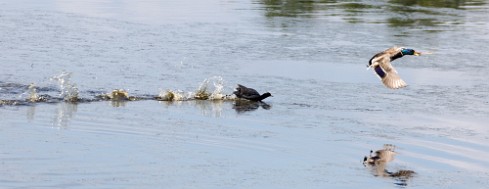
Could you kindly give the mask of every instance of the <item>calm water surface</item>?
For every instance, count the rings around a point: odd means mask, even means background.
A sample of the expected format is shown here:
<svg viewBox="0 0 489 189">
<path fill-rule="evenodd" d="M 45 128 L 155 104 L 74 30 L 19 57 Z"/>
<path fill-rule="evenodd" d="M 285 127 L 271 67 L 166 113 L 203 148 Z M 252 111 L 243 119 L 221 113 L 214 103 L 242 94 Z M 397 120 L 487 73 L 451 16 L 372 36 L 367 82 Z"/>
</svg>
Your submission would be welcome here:
<svg viewBox="0 0 489 189">
<path fill-rule="evenodd" d="M 486 188 L 489 184 L 489 54 L 485 50 L 489 41 L 489 2 L 480 0 L 462 1 L 307 1 L 282 0 L 228 1 L 218 0 L 190 1 L 14 1 L 0 2 L 0 164 L 0 188 L 357 188 L 362 187 L 395 188 Z M 434 54 L 417 57 L 407 57 L 393 62 L 399 73 L 409 86 L 400 90 L 387 90 L 372 72 L 364 70 L 368 60 L 376 53 L 394 45 L 405 46 Z M 274 94 L 262 104 L 245 105 L 236 101 L 191 100 L 170 102 L 152 100 L 161 93 L 171 89 L 187 96 L 207 83 L 209 92 L 222 87 L 221 94 L 231 94 L 237 83 Z M 373 150 L 381 149 L 384 144 L 394 144 L 398 153 L 395 160 L 387 165 L 388 171 L 411 170 L 417 174 L 409 180 L 378 176 L 362 164 L 363 157 Z M 110 93 L 113 89 L 122 89 L 145 100 L 121 102 L 97 100 L 98 95 Z M 33 93 L 48 98 L 48 102 L 33 103 L 27 100 Z M 62 102 L 64 97 L 76 95 L 85 101 L 78 103 Z"/>
</svg>

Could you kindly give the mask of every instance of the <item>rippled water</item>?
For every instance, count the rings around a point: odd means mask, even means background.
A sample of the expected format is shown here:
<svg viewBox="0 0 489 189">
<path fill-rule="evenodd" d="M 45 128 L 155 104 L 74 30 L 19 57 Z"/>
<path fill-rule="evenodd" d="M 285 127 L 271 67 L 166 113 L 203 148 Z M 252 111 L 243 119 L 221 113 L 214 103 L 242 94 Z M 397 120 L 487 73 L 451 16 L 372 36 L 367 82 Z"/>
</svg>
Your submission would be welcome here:
<svg viewBox="0 0 489 189">
<path fill-rule="evenodd" d="M 225 1 L 217 0 L 195 1 L 40 1 L 24 0 L 0 2 L 0 133 L 0 188 L 314 188 L 404 187 L 417 188 L 485 188 L 489 183 L 489 83 L 489 54 L 484 51 L 489 41 L 488 1 L 335 1 Z M 376 53 L 395 45 L 410 47 L 434 54 L 417 57 L 405 57 L 394 62 L 396 69 L 409 86 L 398 91 L 385 88 L 371 70 L 365 70 L 368 60 Z M 385 144 L 395 145 L 398 153 L 394 161 L 387 164 L 387 171 L 411 170 L 417 173 L 409 179 L 382 177 L 362 164 L 363 157 L 380 148 Z M 237 101 L 229 95 L 238 83 L 274 94 L 261 103 Z M 195 100 L 199 93 L 226 100 Z M 176 101 L 162 101 L 169 93 L 178 97 Z"/>
</svg>

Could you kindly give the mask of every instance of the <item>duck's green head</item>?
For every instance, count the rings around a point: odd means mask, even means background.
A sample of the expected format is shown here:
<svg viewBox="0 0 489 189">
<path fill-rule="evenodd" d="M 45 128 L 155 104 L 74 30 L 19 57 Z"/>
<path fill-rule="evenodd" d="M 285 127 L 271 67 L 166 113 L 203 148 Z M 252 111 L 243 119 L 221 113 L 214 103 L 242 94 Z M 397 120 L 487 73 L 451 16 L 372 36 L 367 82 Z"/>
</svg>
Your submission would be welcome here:
<svg viewBox="0 0 489 189">
<path fill-rule="evenodd" d="M 402 55 L 412 55 L 419 56 L 421 53 L 415 51 L 414 49 L 402 48 L 401 51 Z"/>
</svg>

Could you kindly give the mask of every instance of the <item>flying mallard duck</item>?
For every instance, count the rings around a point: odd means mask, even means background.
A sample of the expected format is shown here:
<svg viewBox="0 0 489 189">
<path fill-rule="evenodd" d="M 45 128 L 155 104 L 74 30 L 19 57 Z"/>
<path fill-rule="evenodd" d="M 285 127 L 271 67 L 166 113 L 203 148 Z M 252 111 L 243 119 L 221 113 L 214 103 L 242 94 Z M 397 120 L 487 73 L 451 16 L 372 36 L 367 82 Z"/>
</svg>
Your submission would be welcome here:
<svg viewBox="0 0 489 189">
<path fill-rule="evenodd" d="M 238 87 L 235 89 L 237 90 L 232 93 L 236 95 L 236 97 L 245 99 L 253 101 L 261 101 L 266 98 L 270 96 L 273 96 L 268 92 L 267 92 L 261 95 L 254 89 L 245 87 L 245 86 L 238 84 Z"/>
<path fill-rule="evenodd" d="M 393 47 L 388 49 L 373 56 L 369 61 L 368 68 L 373 68 L 374 72 L 381 78 L 383 84 L 387 87 L 393 89 L 398 89 L 407 86 L 406 82 L 401 79 L 397 72 L 391 64 L 391 62 L 406 55 L 411 55 L 420 56 L 422 52 L 418 52 L 412 49 L 401 47 Z"/>
</svg>

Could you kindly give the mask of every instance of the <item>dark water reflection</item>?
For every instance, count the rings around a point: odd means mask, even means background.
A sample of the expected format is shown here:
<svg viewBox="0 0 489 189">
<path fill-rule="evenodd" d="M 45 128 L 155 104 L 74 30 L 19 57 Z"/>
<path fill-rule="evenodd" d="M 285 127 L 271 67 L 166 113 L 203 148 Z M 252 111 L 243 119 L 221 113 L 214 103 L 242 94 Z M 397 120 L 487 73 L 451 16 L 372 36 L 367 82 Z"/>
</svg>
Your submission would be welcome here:
<svg viewBox="0 0 489 189">
<path fill-rule="evenodd" d="M 442 8 L 465 9 L 468 6 L 482 6 L 486 4 L 487 2 L 483 0 L 473 0 L 471 1 L 459 0 L 411 0 L 391 0 L 388 2 L 398 4 L 405 6 L 419 6 L 423 7 Z"/>
<path fill-rule="evenodd" d="M 432 27 L 447 24 L 457 24 L 465 21 L 464 18 L 463 10 L 485 6 L 487 2 L 478 0 L 472 1 L 461 1 L 455 0 L 447 1 L 437 0 L 433 1 L 417 0 L 393 0 L 385 2 L 373 1 L 335 1 L 327 0 L 323 1 L 301 0 L 262 0 L 257 3 L 262 4 L 265 16 L 269 18 L 278 17 L 318 18 L 326 16 L 338 16 L 350 23 L 386 23 L 391 27 L 403 27 L 428 26 Z"/>
</svg>

